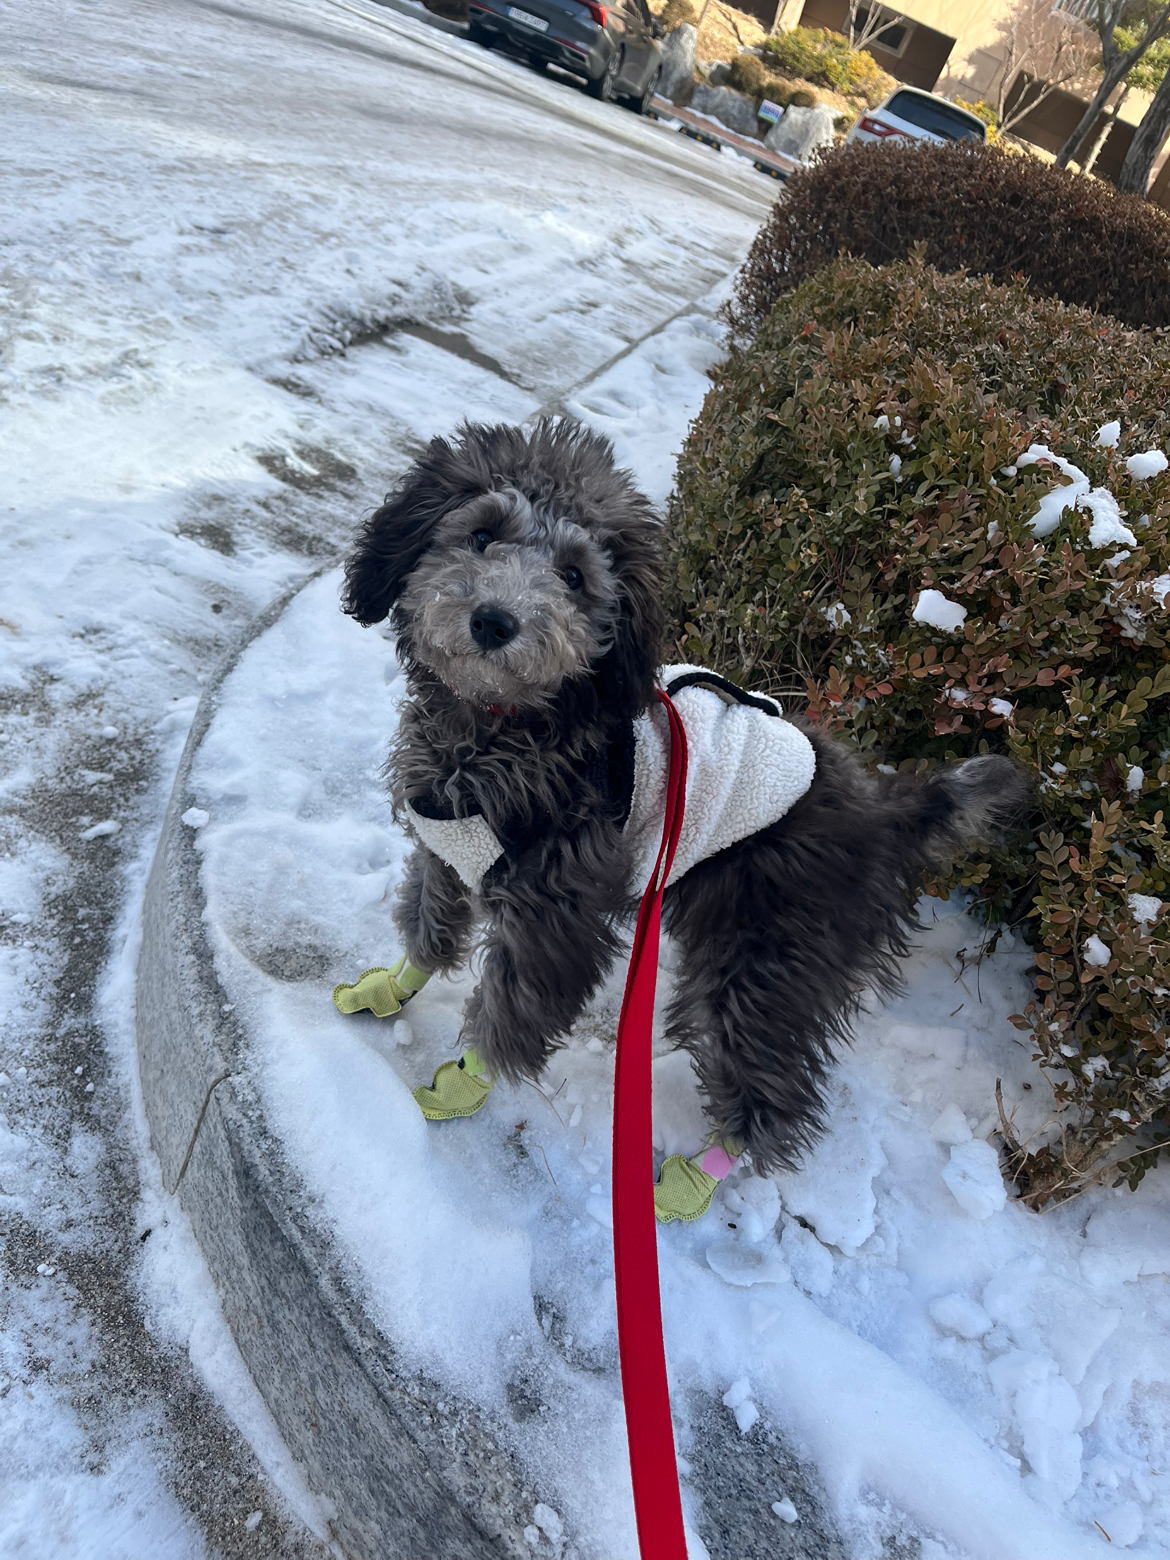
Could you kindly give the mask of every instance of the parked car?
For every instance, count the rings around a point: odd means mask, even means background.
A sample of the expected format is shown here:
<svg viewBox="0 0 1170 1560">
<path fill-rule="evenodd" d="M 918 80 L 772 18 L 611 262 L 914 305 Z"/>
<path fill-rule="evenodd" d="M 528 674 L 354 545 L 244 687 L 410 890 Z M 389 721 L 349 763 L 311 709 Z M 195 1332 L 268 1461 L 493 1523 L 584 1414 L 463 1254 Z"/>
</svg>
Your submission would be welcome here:
<svg viewBox="0 0 1170 1560">
<path fill-rule="evenodd" d="M 517 5 L 505 0 L 469 0 L 470 38 L 486 46 L 500 46 L 522 54 L 536 65 L 554 64 L 585 78 L 587 90 L 602 102 L 624 97 L 639 114 L 647 111 L 661 73 L 662 59 L 658 41 L 662 28 L 642 0 L 528 0 Z"/>
<path fill-rule="evenodd" d="M 878 143 L 890 141 L 897 137 L 938 142 L 955 141 L 986 142 L 986 125 L 976 115 L 939 96 L 915 88 L 900 87 L 876 108 L 862 115 L 846 136 L 846 142 Z"/>
</svg>

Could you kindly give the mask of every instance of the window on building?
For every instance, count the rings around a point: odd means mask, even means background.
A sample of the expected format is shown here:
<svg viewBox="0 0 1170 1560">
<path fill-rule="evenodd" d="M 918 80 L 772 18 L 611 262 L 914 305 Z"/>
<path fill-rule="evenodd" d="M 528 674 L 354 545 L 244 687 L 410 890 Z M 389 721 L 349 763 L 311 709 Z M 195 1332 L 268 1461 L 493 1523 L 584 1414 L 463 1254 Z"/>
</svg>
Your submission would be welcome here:
<svg viewBox="0 0 1170 1560">
<path fill-rule="evenodd" d="M 884 27 L 878 34 L 870 38 L 867 47 L 875 48 L 900 56 L 904 51 L 908 40 L 914 29 L 910 24 L 899 22 Z M 855 34 L 860 35 L 869 23 L 870 11 L 869 7 L 858 7 L 855 24 Z M 883 16 L 888 16 L 893 23 L 893 13 L 878 10 L 878 25 L 880 26 Z"/>
</svg>

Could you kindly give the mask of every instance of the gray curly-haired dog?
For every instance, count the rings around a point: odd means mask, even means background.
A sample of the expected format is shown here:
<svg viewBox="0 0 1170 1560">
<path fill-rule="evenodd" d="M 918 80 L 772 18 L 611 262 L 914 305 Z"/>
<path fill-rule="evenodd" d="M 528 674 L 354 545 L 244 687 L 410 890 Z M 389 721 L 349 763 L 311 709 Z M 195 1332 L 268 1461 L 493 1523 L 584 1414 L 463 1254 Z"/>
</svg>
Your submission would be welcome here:
<svg viewBox="0 0 1170 1560">
<path fill-rule="evenodd" d="M 656 672 L 662 656 L 665 565 L 661 525 L 650 503 L 614 464 L 608 441 L 571 422 L 544 420 L 531 429 L 465 425 L 452 443 L 437 437 L 365 527 L 346 569 L 345 610 L 366 626 L 390 616 L 411 690 L 387 767 L 399 818 L 484 820 L 502 851 L 474 888 L 421 840 L 410 859 L 394 915 L 409 961 L 423 972 L 449 971 L 465 962 L 477 923 L 487 923 L 482 977 L 466 1008 L 463 1039 L 493 1071 L 512 1081 L 539 1076 L 621 949 L 621 929 L 645 887 L 622 825 L 630 807 L 631 731 L 656 701 Z M 690 1053 L 714 1130 L 746 1148 L 759 1172 L 790 1166 L 820 1127 L 825 1074 L 867 987 L 892 991 L 914 922 L 913 901 L 921 869 L 996 831 L 1020 810 L 1027 790 L 1019 770 L 1003 757 L 974 758 L 921 781 L 869 774 L 845 748 L 802 722 L 815 755 L 815 778 L 785 816 L 690 868 L 666 892 L 663 923 L 682 951 L 668 1033 Z"/>
</svg>

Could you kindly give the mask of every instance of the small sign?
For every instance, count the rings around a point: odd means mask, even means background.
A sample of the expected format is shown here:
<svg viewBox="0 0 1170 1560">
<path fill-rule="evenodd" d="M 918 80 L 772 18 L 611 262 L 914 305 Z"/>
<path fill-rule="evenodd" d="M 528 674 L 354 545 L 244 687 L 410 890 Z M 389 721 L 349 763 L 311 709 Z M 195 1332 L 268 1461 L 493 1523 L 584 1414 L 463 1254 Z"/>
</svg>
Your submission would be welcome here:
<svg viewBox="0 0 1170 1560">
<path fill-rule="evenodd" d="M 765 99 L 760 105 L 757 112 L 759 118 L 774 124 L 778 122 L 784 114 L 785 109 Z"/>
</svg>

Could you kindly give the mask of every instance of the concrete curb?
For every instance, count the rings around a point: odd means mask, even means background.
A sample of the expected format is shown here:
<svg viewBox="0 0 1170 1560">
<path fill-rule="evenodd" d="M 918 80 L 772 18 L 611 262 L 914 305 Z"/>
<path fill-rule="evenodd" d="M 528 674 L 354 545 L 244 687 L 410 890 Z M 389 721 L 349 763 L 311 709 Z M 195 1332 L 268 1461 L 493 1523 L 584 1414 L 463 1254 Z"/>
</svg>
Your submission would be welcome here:
<svg viewBox="0 0 1170 1560">
<path fill-rule="evenodd" d="M 392 1347 L 364 1316 L 326 1242 L 300 1213 L 306 1198 L 250 1094 L 239 1060 L 243 1038 L 218 981 L 202 918 L 204 909 L 194 831 L 182 825 L 192 762 L 217 710 L 222 684 L 248 646 L 278 618 L 301 585 L 268 607 L 219 669 L 201 699 L 181 760 L 146 892 L 137 991 L 137 1042 L 145 1108 L 167 1191 L 177 1190 L 215 1282 L 225 1318 L 279 1430 L 312 1487 L 333 1509 L 333 1536 L 354 1560 L 532 1556 L 521 1534 L 538 1497 L 473 1406 L 453 1400 L 450 1390 L 399 1367 Z"/>
<path fill-rule="evenodd" d="M 245 1065 L 245 1036 L 217 976 L 206 931 L 196 834 L 181 817 L 196 802 L 188 784 L 192 766 L 219 706 L 225 680 L 251 645 L 277 621 L 301 589 L 336 565 L 332 561 L 285 593 L 260 615 L 217 671 L 201 698 L 181 759 L 145 896 L 137 991 L 137 1043 L 145 1108 L 167 1191 L 177 1191 L 212 1275 L 232 1334 L 287 1446 L 331 1514 L 330 1531 L 349 1560 L 532 1560 L 534 1551 L 524 1534 L 539 1496 L 506 1444 L 506 1430 L 443 1384 L 402 1366 L 393 1345 L 365 1315 L 334 1249 L 305 1216 L 306 1191 L 268 1128 Z M 681 1416 L 693 1431 L 692 1478 L 703 1498 L 698 1528 L 713 1560 L 845 1560 L 818 1478 L 762 1423 L 742 1438 L 717 1400 L 691 1393 Z M 799 1529 L 756 1518 L 762 1491 L 778 1481 L 801 1505 Z M 567 1560 L 578 1552 L 571 1536 L 557 1554 Z"/>
</svg>

